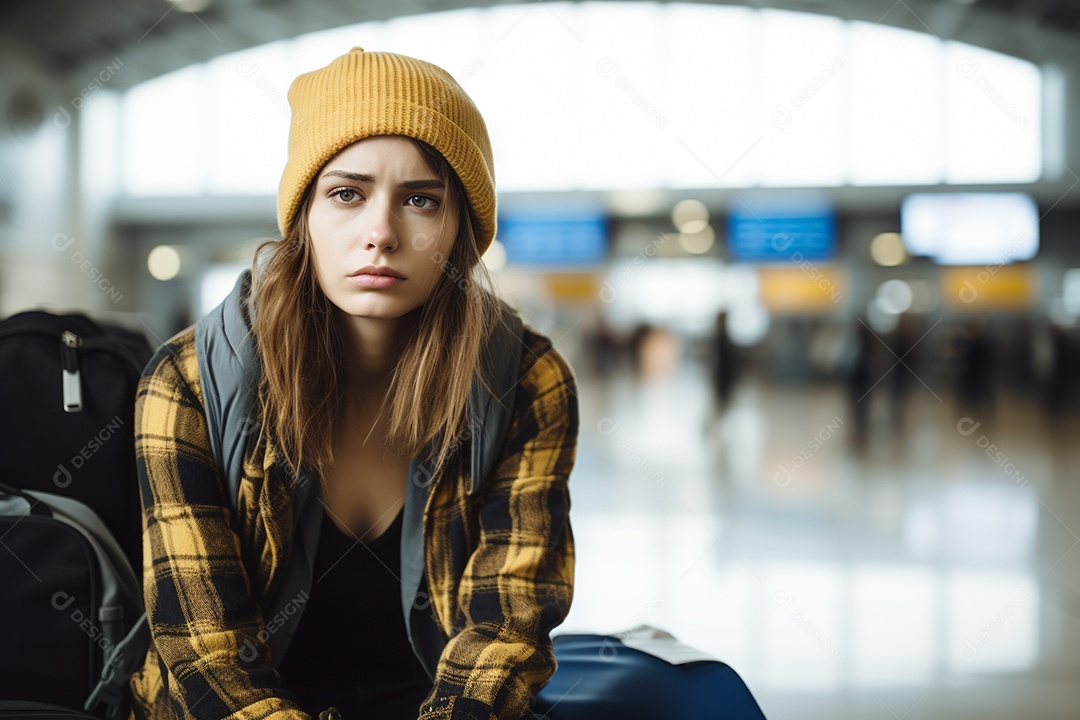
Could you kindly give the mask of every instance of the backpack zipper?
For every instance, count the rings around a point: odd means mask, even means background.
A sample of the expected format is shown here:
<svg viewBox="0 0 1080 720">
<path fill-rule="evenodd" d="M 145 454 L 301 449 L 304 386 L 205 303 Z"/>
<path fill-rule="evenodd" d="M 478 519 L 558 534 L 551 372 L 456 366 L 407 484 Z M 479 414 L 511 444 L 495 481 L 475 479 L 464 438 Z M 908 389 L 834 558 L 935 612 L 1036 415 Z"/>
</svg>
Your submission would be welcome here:
<svg viewBox="0 0 1080 720">
<path fill-rule="evenodd" d="M 66 412 L 80 412 L 83 408 L 82 399 L 78 349 L 82 344 L 82 339 L 73 332 L 66 330 L 62 334 L 62 377 L 63 407 Z"/>
</svg>

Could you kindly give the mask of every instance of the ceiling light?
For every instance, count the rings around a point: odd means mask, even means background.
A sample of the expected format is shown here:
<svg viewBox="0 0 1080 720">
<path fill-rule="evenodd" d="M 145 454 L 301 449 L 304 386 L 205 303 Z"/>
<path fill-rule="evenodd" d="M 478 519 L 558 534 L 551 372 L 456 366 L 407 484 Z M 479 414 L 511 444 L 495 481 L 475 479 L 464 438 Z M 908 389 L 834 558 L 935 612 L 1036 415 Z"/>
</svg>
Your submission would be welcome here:
<svg viewBox="0 0 1080 720">
<path fill-rule="evenodd" d="M 700 232 L 708 222 L 709 214 L 707 207 L 700 200 L 692 199 L 686 199 L 676 204 L 672 212 L 672 219 L 675 226 L 682 233 L 693 233 Z"/>
</svg>

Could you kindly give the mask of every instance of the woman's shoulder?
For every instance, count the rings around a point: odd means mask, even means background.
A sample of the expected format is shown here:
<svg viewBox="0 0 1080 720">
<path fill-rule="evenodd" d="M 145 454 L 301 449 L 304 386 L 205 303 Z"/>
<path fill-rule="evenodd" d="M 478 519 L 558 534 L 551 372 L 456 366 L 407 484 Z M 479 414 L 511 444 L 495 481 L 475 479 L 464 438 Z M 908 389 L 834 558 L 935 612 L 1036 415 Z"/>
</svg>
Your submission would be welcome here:
<svg viewBox="0 0 1080 720">
<path fill-rule="evenodd" d="M 521 368 L 522 385 L 534 396 L 545 395 L 558 388 L 565 388 L 575 394 L 576 378 L 571 365 L 564 355 L 556 348 L 551 338 L 525 322 L 523 329 L 524 348 L 521 359 Z"/>
<path fill-rule="evenodd" d="M 143 372 L 143 382 L 151 387 L 155 386 L 188 387 L 202 402 L 195 338 L 195 325 L 192 324 L 178 332 L 158 346 Z"/>
</svg>

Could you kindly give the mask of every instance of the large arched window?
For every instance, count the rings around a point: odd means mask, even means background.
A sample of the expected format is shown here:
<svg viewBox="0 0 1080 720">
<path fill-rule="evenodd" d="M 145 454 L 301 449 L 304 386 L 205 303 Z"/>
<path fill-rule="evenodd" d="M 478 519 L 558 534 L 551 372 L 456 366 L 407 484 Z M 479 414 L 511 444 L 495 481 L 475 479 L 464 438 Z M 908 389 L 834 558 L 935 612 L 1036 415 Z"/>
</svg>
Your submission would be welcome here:
<svg viewBox="0 0 1080 720">
<path fill-rule="evenodd" d="M 455 11 L 360 24 L 281 41 L 195 65 L 132 88 L 123 99 L 123 189 L 128 195 L 273 194 L 285 159 L 289 111 L 285 94 L 294 75 L 323 65 L 353 45 L 414 55 L 446 67 L 474 98 L 487 119 L 494 142 L 499 190 L 886 185 L 1038 181 L 1041 173 L 1040 71 L 1026 61 L 916 32 L 810 14 L 699 5 L 589 2 L 532 4 Z"/>
</svg>

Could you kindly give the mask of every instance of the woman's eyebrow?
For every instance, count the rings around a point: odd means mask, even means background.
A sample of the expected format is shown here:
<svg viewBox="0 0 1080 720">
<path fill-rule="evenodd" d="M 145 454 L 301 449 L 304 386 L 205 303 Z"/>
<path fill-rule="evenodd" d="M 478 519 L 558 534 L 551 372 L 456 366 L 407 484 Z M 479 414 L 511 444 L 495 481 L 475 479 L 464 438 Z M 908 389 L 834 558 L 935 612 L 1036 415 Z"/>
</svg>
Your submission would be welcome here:
<svg viewBox="0 0 1080 720">
<path fill-rule="evenodd" d="M 445 185 L 443 182 L 437 179 L 429 179 L 425 180 L 416 180 L 406 181 L 401 184 L 401 187 L 408 189 L 444 189 Z"/>
<path fill-rule="evenodd" d="M 370 183 L 374 181 L 374 176 L 367 174 L 357 173 L 341 170 L 330 170 L 323 174 L 322 177 L 338 177 L 358 182 Z M 445 189 L 445 184 L 437 179 L 427 179 L 425 180 L 412 180 L 401 182 L 400 187 L 407 189 Z"/>
</svg>

